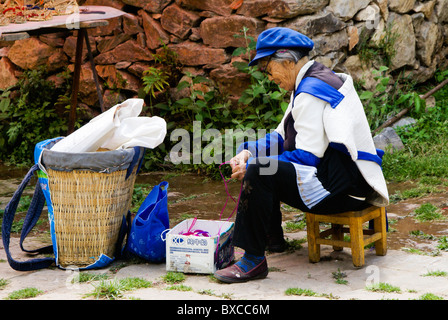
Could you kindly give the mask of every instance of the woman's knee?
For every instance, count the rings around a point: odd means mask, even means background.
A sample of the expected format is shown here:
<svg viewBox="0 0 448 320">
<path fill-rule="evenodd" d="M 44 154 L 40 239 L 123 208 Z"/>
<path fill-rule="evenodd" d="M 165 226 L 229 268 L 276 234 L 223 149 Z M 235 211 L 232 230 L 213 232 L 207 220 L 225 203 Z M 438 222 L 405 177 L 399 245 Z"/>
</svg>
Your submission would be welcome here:
<svg viewBox="0 0 448 320">
<path fill-rule="evenodd" d="M 249 164 L 246 171 L 246 177 L 251 177 L 258 176 L 256 177 L 265 176 L 272 176 L 276 174 L 277 174 L 279 167 L 279 163 L 280 162 L 275 159 L 270 158 L 266 157 L 257 157 L 249 163 Z"/>
<path fill-rule="evenodd" d="M 257 162 L 259 161 L 252 161 L 247 167 L 245 175 L 245 179 L 251 179 L 255 178 L 259 176 L 260 166 L 261 165 Z"/>
</svg>

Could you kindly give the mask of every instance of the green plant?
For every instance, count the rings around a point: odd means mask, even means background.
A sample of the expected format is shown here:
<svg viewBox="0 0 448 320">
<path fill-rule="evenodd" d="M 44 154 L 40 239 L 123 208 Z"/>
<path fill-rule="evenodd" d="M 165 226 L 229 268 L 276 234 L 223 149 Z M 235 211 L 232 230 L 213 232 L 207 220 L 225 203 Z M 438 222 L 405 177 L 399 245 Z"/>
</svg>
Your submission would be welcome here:
<svg viewBox="0 0 448 320">
<path fill-rule="evenodd" d="M 295 221 L 287 221 L 284 227 L 285 231 L 288 232 L 294 232 L 299 230 L 303 230 L 306 226 L 306 221 L 304 220 L 302 220 L 297 222 Z"/>
<path fill-rule="evenodd" d="M 250 60 L 251 56 L 250 55 L 253 50 L 256 50 L 256 42 L 253 36 L 248 35 L 249 28 L 246 27 L 246 26 L 242 26 L 244 27 L 239 31 L 243 34 L 238 34 L 232 35 L 236 38 L 243 38 L 245 41 L 246 46 L 237 48 L 233 51 L 232 55 L 235 56 L 245 55 L 247 60 Z"/>
<path fill-rule="evenodd" d="M 302 244 L 306 242 L 307 240 L 306 238 L 298 239 L 291 239 L 287 238 L 285 239 L 286 243 L 286 249 L 288 252 L 292 252 L 298 250 L 302 248 Z"/>
<path fill-rule="evenodd" d="M 433 271 L 429 271 L 425 274 L 421 276 L 429 276 L 442 277 L 446 277 L 448 276 L 448 272 L 439 270 L 435 270 Z"/>
<path fill-rule="evenodd" d="M 305 296 L 309 296 L 313 297 L 315 296 L 319 296 L 319 294 L 310 289 L 294 288 L 287 288 L 285 292 L 286 295 L 292 295 Z"/>
<path fill-rule="evenodd" d="M 314 292 L 314 291 L 309 289 L 295 288 L 289 288 L 285 290 L 285 295 L 296 295 L 301 296 L 320 297 L 324 297 L 330 299 L 338 299 L 338 297 L 337 296 L 333 296 L 333 294 L 319 293 Z"/>
<path fill-rule="evenodd" d="M 151 186 L 146 184 L 135 184 L 134 186 L 132 198 L 131 207 L 130 211 L 134 213 L 136 213 L 147 196 L 151 190 Z"/>
<path fill-rule="evenodd" d="M 142 278 L 136 277 L 127 277 L 129 278 L 124 278 L 120 280 L 120 284 L 122 285 L 122 290 L 126 291 L 135 290 L 133 289 L 148 288 L 153 286 L 152 282 Z"/>
<path fill-rule="evenodd" d="M 424 204 L 423 204 L 413 212 L 415 212 L 414 216 L 416 220 L 421 221 L 429 221 L 438 220 L 443 218 L 441 211 L 435 206 L 430 203 L 426 203 Z"/>
<path fill-rule="evenodd" d="M 414 85 L 407 79 L 403 80 L 406 84 L 403 86 L 398 86 L 398 81 L 395 81 L 393 85 L 390 84 L 391 78 L 389 74 L 388 75 L 389 69 L 387 66 L 381 66 L 376 70 L 372 71 L 373 77 L 376 82 L 375 91 L 361 90 L 359 92 L 359 96 L 364 105 L 366 116 L 369 122 L 371 129 L 376 129 L 392 114 L 397 113 L 403 108 L 414 105 L 414 112 L 419 114 L 423 111 L 425 102 L 421 99 L 419 94 L 413 90 Z"/>
<path fill-rule="evenodd" d="M 165 283 L 170 284 L 176 284 L 182 282 L 186 279 L 184 274 L 179 272 L 174 272 L 168 271 L 162 278 Z"/>
<path fill-rule="evenodd" d="M 70 88 L 66 80 L 63 86 L 56 88 L 53 82 L 46 80 L 48 75 L 44 66 L 36 69 L 24 71 L 15 87 L 12 87 L 2 92 L 0 98 L 0 160 L 6 161 L 13 164 L 28 164 L 32 162 L 34 147 L 37 142 L 50 138 L 66 134 L 67 128 L 68 113 L 65 96 L 69 95 Z M 67 73 L 63 73 L 61 77 L 68 77 Z M 78 127 L 80 122 L 75 123 Z"/>
<path fill-rule="evenodd" d="M 123 293 L 122 292 L 122 286 L 120 282 L 118 280 L 110 281 L 101 280 L 99 284 L 94 284 L 94 290 L 92 293 L 85 295 L 88 296 L 92 296 L 96 298 L 97 299 L 103 299 L 114 300 L 122 297 Z"/>
<path fill-rule="evenodd" d="M 446 146 L 448 143 L 448 85 L 433 94 L 436 101 L 435 107 L 427 108 L 423 113 L 423 107 L 418 114 L 411 107 L 410 115 L 417 120 L 412 126 L 399 127 L 395 129 L 406 148 L 392 153 L 386 153 L 383 158 L 383 170 L 386 180 L 398 182 L 413 179 L 427 179 L 438 180 L 440 185 L 440 183 L 445 184 L 445 177 L 448 176 L 448 167 L 445 162 L 448 157 L 448 150 Z M 448 76 L 448 71 L 437 71 L 434 81 L 436 84 L 444 80 Z"/>
<path fill-rule="evenodd" d="M 204 123 L 204 129 L 209 129 L 212 125 L 216 125 L 218 121 L 222 120 L 219 113 L 223 112 L 228 115 L 228 113 L 223 111 L 228 108 L 228 104 L 219 103 L 216 92 L 213 90 L 207 90 L 210 84 L 210 80 L 200 75 L 194 76 L 190 73 L 186 73 L 187 76 L 190 81 L 181 81 L 177 87 L 178 91 L 188 88 L 190 93 L 190 96 L 175 101 L 172 107 L 172 114 L 181 113 L 184 118 L 185 116 L 188 122 L 185 127 L 188 131 L 193 129 L 192 125 L 193 121 L 200 121 Z"/>
<path fill-rule="evenodd" d="M 0 279 L 0 290 L 4 289 L 6 287 L 9 282 L 7 279 L 1 278 Z"/>
<path fill-rule="evenodd" d="M 444 300 L 444 298 L 439 296 L 437 296 L 431 293 L 426 293 L 422 295 L 419 298 L 419 300 Z"/>
<path fill-rule="evenodd" d="M 75 275 L 76 276 L 72 279 L 72 283 L 76 283 L 77 282 L 81 283 L 108 279 L 110 277 L 106 274 L 95 274 L 86 272 L 82 272 Z"/>
<path fill-rule="evenodd" d="M 161 45 L 162 45 L 161 49 L 157 51 L 157 53 L 153 55 L 155 63 L 160 65 L 164 67 L 165 71 L 170 77 L 170 84 L 177 83 L 177 82 L 180 71 L 183 65 L 179 62 L 177 53 L 169 48 L 161 39 Z"/>
<path fill-rule="evenodd" d="M 155 90 L 159 91 L 163 91 L 167 85 L 169 85 L 168 81 L 169 77 L 164 71 L 154 67 L 150 67 L 144 71 L 142 79 L 144 84 L 143 90 L 146 94 L 150 94 L 154 98 L 156 97 Z"/>
<path fill-rule="evenodd" d="M 184 285 L 185 284 L 175 284 L 177 285 L 173 285 L 166 288 L 166 290 L 185 291 L 191 291 L 193 290 L 192 287 Z"/>
<path fill-rule="evenodd" d="M 152 106 L 152 99 L 157 97 L 156 92 L 164 92 L 167 94 L 162 97 L 162 101 L 168 99 L 167 89 L 176 84 L 181 74 L 181 65 L 178 59 L 177 53 L 167 47 L 165 43 L 161 40 L 162 48 L 155 54 L 153 56 L 155 64 L 143 72 L 142 79 L 144 87 L 139 92 L 139 96 L 142 98 L 149 96 L 150 105 Z"/>
<path fill-rule="evenodd" d="M 152 286 L 152 282 L 146 280 L 141 278 L 132 277 L 128 278 L 125 278 L 118 280 L 117 279 L 110 281 L 101 280 L 99 284 L 94 284 L 94 291 L 85 296 L 92 296 L 98 299 L 104 299 L 113 300 L 118 299 L 122 297 L 125 291 L 130 291 L 136 289 L 143 288 L 147 288 Z"/>
<path fill-rule="evenodd" d="M 244 90 L 237 107 L 213 85 L 211 81 L 203 76 L 186 73 L 185 81 L 181 81 L 175 88 L 179 91 L 186 92 L 187 96 L 175 101 L 168 100 L 151 105 L 151 113 L 166 118 L 169 137 L 174 128 L 188 130 L 191 139 L 195 121 L 200 123 L 201 134 L 210 129 L 216 129 L 226 140 L 225 131 L 228 129 L 236 131 L 232 137 L 233 141 L 240 139 L 249 130 L 264 129 L 268 130 L 276 128 L 282 117 L 288 105 L 286 92 L 280 88 L 255 67 L 249 67 L 247 62 L 234 62 L 233 66 L 240 71 L 248 74 L 250 78 L 250 86 Z M 163 161 L 167 150 L 171 149 L 174 143 L 165 139 L 163 146 L 163 152 L 156 150 L 145 157 L 145 169 L 149 170 L 156 167 L 166 168 L 167 164 Z M 185 166 L 181 164 L 175 166 L 179 169 L 187 169 L 208 175 L 214 178 L 220 178 L 216 161 L 210 164 L 201 163 Z M 241 37 L 245 39 L 245 47 L 234 49 L 233 56 L 244 55 L 248 59 L 256 43 L 252 37 L 248 35 L 248 29 L 244 27 L 235 37 Z M 210 152 L 211 158 L 224 160 L 224 152 L 219 148 L 214 148 L 206 141 L 202 141 L 200 147 L 203 152 Z M 229 173 L 229 169 L 225 167 L 224 175 Z M 234 146 L 234 152 L 238 146 Z"/>
<path fill-rule="evenodd" d="M 11 231 L 13 233 L 20 233 L 23 227 L 24 221 L 24 219 L 20 219 L 18 220 L 14 220 L 12 224 Z"/>
<path fill-rule="evenodd" d="M 338 267 L 338 271 L 332 273 L 332 277 L 334 278 L 336 283 L 339 284 L 348 284 L 348 282 L 345 278 L 348 276 L 343 272 L 342 273 Z"/>
<path fill-rule="evenodd" d="M 401 289 L 400 288 L 387 283 L 380 282 L 367 286 L 366 285 L 366 290 L 376 292 L 382 292 L 393 293 L 391 292 L 401 293 Z"/>
<path fill-rule="evenodd" d="M 43 291 L 33 287 L 28 287 L 30 288 L 26 288 L 19 290 L 15 291 L 9 294 L 7 298 L 9 300 L 15 300 L 24 299 L 33 298 L 43 293 Z"/>
<path fill-rule="evenodd" d="M 439 238 L 437 248 L 444 251 L 448 251 L 448 238 L 447 236 L 443 236 Z"/>
<path fill-rule="evenodd" d="M 414 230 L 409 232 L 410 235 L 416 237 L 423 239 L 431 240 L 435 240 L 438 238 L 433 235 L 427 234 L 420 230 Z"/>
<path fill-rule="evenodd" d="M 392 23 L 389 23 L 386 27 L 383 36 L 377 42 L 371 41 L 370 36 L 369 30 L 365 27 L 361 32 L 359 39 L 360 39 L 356 47 L 356 50 L 363 64 L 369 64 L 375 62 L 379 64 L 383 64 L 388 67 L 390 67 L 393 59 L 397 53 L 395 49 L 395 43 L 399 35 L 392 32 Z"/>
<path fill-rule="evenodd" d="M 198 291 L 198 293 L 203 295 L 214 296 L 216 295 L 213 290 L 209 289 L 202 289 Z"/>
</svg>

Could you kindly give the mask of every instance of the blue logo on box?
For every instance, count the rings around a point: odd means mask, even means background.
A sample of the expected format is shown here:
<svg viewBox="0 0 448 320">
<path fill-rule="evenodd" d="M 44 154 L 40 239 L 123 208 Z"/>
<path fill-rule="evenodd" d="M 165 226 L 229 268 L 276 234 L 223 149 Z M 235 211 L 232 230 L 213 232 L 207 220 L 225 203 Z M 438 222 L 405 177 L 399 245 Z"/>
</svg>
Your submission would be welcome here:
<svg viewBox="0 0 448 320">
<path fill-rule="evenodd" d="M 185 240 L 181 237 L 173 237 L 172 239 L 172 243 L 177 244 L 182 244 L 184 241 Z"/>
</svg>

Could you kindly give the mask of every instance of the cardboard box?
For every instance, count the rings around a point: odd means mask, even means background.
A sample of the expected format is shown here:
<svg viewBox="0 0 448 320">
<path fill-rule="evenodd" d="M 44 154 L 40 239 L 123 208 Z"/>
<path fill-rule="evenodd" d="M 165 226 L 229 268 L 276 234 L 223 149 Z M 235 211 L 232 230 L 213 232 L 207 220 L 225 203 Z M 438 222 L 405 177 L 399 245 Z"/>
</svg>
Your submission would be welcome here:
<svg viewBox="0 0 448 320">
<path fill-rule="evenodd" d="M 234 222 L 193 219 L 187 219 L 177 225 L 167 233 L 166 242 L 166 270 L 187 273 L 200 273 L 209 274 L 227 266 L 234 258 L 234 249 L 231 242 L 233 236 Z M 208 232 L 210 236 L 208 237 L 189 235 L 181 235 L 188 231 L 193 222 L 192 230 L 203 230 Z"/>
</svg>

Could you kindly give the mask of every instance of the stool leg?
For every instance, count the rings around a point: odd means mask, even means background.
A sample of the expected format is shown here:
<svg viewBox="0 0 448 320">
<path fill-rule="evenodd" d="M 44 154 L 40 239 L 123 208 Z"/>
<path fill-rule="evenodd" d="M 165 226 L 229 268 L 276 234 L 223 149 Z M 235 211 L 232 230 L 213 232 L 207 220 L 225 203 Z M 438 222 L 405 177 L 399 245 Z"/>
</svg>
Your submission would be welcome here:
<svg viewBox="0 0 448 320">
<path fill-rule="evenodd" d="M 343 235 L 342 228 L 343 226 L 339 224 L 332 224 L 332 240 L 343 240 Z M 343 249 L 343 247 L 335 246 L 333 246 L 333 250 L 336 251 L 342 251 Z"/>
<path fill-rule="evenodd" d="M 307 232 L 308 248 L 309 257 L 309 261 L 313 263 L 321 261 L 320 260 L 320 246 L 321 245 L 317 244 L 316 240 L 319 236 L 319 224 L 320 223 L 316 222 L 315 215 L 308 213 L 306 213 Z"/>
<path fill-rule="evenodd" d="M 364 264 L 364 244 L 362 224 L 362 220 L 358 218 L 354 217 L 350 219 L 350 233 L 351 251 L 352 255 L 353 263 L 355 267 L 362 267 Z"/>
<path fill-rule="evenodd" d="M 374 218 L 374 232 L 376 233 L 380 232 L 381 234 L 381 239 L 377 240 L 375 244 L 376 255 L 382 256 L 386 255 L 387 251 L 387 238 L 386 223 L 386 219 L 385 208 L 384 207 L 377 209 L 381 211 L 381 212 L 379 216 L 380 217 Z"/>
</svg>

